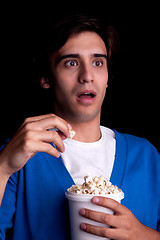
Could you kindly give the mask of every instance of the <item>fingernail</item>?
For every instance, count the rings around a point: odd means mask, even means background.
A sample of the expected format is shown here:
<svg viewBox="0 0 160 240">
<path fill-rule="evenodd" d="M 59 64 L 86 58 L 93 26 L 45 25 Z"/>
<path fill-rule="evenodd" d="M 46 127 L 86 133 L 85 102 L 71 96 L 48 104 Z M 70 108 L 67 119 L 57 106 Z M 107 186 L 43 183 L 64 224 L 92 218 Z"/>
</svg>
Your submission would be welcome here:
<svg viewBox="0 0 160 240">
<path fill-rule="evenodd" d="M 84 216 L 85 214 L 85 209 L 81 209 L 80 211 L 80 215 Z"/>
<path fill-rule="evenodd" d="M 85 231 L 86 229 L 86 224 L 84 223 L 82 223 L 80 227 L 81 229 L 81 230 Z"/>
<path fill-rule="evenodd" d="M 93 197 L 92 200 L 93 203 L 98 204 L 99 202 L 99 198 L 97 197 Z"/>
<path fill-rule="evenodd" d="M 68 122 L 68 127 L 70 131 L 72 128 L 72 127 Z"/>
<path fill-rule="evenodd" d="M 58 152 L 57 154 L 57 158 L 59 158 L 60 157 L 60 153 Z"/>
</svg>

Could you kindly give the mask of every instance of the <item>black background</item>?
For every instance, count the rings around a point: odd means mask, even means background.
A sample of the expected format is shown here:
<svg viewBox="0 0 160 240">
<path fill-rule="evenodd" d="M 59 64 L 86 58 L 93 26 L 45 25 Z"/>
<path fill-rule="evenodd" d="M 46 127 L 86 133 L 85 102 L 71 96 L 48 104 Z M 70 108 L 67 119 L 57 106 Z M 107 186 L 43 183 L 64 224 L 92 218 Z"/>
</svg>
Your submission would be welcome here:
<svg viewBox="0 0 160 240">
<path fill-rule="evenodd" d="M 120 37 L 120 51 L 117 60 L 115 79 L 108 88 L 106 98 L 102 110 L 102 124 L 116 130 L 146 138 L 160 151 L 160 143 L 159 136 L 160 132 L 159 123 L 159 45 L 158 37 L 159 35 L 158 6 L 150 3 L 143 5 L 129 3 L 122 5 L 112 1 L 112 5 L 108 0 L 102 3 L 100 1 L 94 2 L 87 2 L 87 8 L 83 2 L 70 2 L 65 3 L 61 2 L 48 5 L 42 2 L 41 6 L 27 3 L 22 5 L 16 5 L 14 4 L 2 7 L 3 17 L 1 32 L 1 64 L 0 93 L 0 101 L 1 105 L 0 112 L 0 145 L 4 142 L 6 138 L 11 137 L 15 132 L 26 117 L 52 112 L 48 102 L 47 93 L 42 90 L 37 82 L 34 78 L 32 66 L 32 59 L 35 51 L 35 47 L 40 41 L 41 36 L 39 31 L 44 24 L 51 20 L 53 15 L 59 15 L 62 11 L 71 12 L 79 11 L 83 10 L 97 13 L 102 16 L 108 23 L 116 28 Z"/>
</svg>

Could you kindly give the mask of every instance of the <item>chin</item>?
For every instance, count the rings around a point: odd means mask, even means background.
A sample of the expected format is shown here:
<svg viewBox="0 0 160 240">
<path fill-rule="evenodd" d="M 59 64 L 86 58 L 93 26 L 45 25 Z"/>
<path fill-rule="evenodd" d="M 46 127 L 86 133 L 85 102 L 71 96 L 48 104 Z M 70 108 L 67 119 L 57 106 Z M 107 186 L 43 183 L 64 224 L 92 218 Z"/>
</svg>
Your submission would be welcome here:
<svg viewBox="0 0 160 240">
<path fill-rule="evenodd" d="M 77 106 L 77 104 L 70 103 L 65 105 L 61 105 L 61 109 L 59 106 L 59 111 L 57 112 L 59 116 L 68 121 L 74 122 L 76 123 L 89 122 L 94 120 L 100 118 L 101 106 L 94 106 L 96 105 L 88 106 Z"/>
<path fill-rule="evenodd" d="M 83 122 L 88 122 L 92 121 L 97 118 L 97 119 L 100 118 L 100 111 L 95 112 L 83 111 L 82 113 L 82 111 L 78 113 L 76 111 L 76 114 L 72 114 L 72 119 L 73 117 L 75 121 L 78 122 L 82 123 Z"/>
</svg>

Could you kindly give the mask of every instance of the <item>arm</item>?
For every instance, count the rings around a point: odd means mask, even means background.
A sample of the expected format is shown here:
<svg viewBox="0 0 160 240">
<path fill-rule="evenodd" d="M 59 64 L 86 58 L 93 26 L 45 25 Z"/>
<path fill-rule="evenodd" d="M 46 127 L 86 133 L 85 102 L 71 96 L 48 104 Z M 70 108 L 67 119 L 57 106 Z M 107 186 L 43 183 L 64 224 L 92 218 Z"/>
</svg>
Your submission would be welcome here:
<svg viewBox="0 0 160 240">
<path fill-rule="evenodd" d="M 3 201 L 0 208 L 0 239 L 1 239 L 5 240 L 7 235 L 6 234 L 7 230 L 12 228 L 13 224 L 13 218 L 16 208 L 16 201 L 17 191 L 18 177 L 18 173 L 15 173 L 10 177 L 8 181 L 5 189 L 5 193 L 3 199 Z"/>
<path fill-rule="evenodd" d="M 117 240 L 125 239 L 136 240 L 159 240 L 160 238 L 160 233 L 140 223 L 137 218 L 133 215 L 131 211 L 124 206 L 114 200 L 105 198 L 103 197 L 93 197 L 92 202 L 98 205 L 111 209 L 116 213 L 113 215 L 111 215 L 103 213 L 96 212 L 89 210 L 85 209 L 81 209 L 80 214 L 85 217 L 91 219 L 95 221 L 104 223 L 112 227 L 113 228 L 106 228 L 98 227 L 83 223 L 81 225 L 81 229 L 90 233 L 100 236 L 106 237 Z"/>
<path fill-rule="evenodd" d="M 21 169 L 27 162 L 31 158 L 38 152 L 45 152 L 55 157 L 59 157 L 60 155 L 59 151 L 62 152 L 64 151 L 64 145 L 62 139 L 68 138 L 69 134 L 70 127 L 67 122 L 53 114 L 44 115 L 30 118 L 26 119 L 15 135 L 6 145 L 0 153 L 0 206 L 1 204 L 7 182 L 10 176 L 14 173 Z M 55 127 L 59 130 L 59 132 L 53 131 L 45 131 L 48 129 L 52 128 Z M 54 144 L 58 149 L 54 148 L 50 143 L 54 143 Z"/>
<path fill-rule="evenodd" d="M 7 182 L 8 182 L 9 176 L 8 174 L 8 176 L 4 174 L 6 173 L 3 172 L 3 166 L 0 165 L 0 207 L 1 205 L 2 199 L 3 197 Z"/>
</svg>

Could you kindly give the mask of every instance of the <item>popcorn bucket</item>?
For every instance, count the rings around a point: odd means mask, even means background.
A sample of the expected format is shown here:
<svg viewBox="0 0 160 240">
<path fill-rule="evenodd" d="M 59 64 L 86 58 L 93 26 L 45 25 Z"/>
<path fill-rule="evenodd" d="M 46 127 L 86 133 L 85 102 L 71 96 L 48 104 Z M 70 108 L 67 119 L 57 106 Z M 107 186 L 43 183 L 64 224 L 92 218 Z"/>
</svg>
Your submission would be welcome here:
<svg viewBox="0 0 160 240">
<path fill-rule="evenodd" d="M 73 240 L 96 240 L 109 239 L 95 235 L 82 231 L 80 228 L 81 223 L 86 223 L 102 227 L 108 227 L 110 226 L 97 222 L 93 221 L 89 219 L 82 217 L 79 213 L 81 208 L 84 208 L 92 210 L 109 214 L 114 214 L 114 212 L 110 209 L 99 206 L 92 203 L 91 200 L 95 195 L 79 194 L 67 191 L 65 194 L 67 199 L 68 199 L 69 203 L 70 220 L 71 238 Z M 124 198 L 124 194 L 122 191 L 118 193 L 105 195 L 105 197 L 114 199 L 115 200 L 119 202 Z"/>
</svg>

